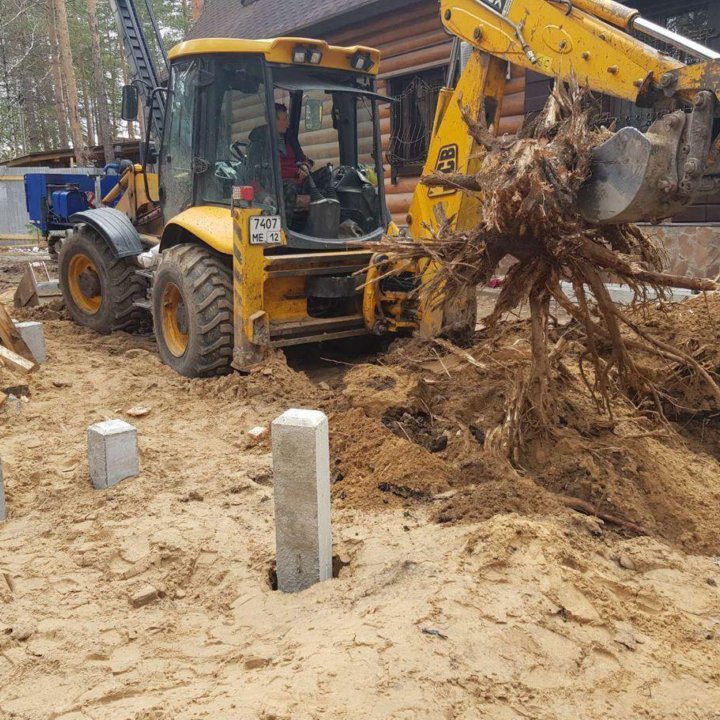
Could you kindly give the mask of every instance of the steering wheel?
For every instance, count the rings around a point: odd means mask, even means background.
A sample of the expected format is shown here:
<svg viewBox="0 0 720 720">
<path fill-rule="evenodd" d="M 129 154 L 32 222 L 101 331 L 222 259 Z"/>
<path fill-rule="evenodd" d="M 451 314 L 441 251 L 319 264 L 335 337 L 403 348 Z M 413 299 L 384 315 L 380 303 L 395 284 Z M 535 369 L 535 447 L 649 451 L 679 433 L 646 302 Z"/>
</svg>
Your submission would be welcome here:
<svg viewBox="0 0 720 720">
<path fill-rule="evenodd" d="M 234 141 L 230 146 L 230 151 L 231 155 L 237 162 L 247 163 L 247 148 L 250 142 L 244 141 Z"/>
<path fill-rule="evenodd" d="M 216 178 L 228 182 L 237 182 L 237 174 L 235 169 L 229 164 L 223 161 L 215 163 L 215 169 L 214 174 Z"/>
</svg>

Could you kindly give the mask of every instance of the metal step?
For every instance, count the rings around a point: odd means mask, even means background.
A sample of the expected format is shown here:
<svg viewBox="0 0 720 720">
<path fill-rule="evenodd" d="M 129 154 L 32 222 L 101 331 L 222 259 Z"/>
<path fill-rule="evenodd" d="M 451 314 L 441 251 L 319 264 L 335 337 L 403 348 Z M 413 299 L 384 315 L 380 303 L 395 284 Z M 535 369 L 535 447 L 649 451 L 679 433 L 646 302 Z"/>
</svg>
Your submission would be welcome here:
<svg viewBox="0 0 720 720">
<path fill-rule="evenodd" d="M 308 318 L 296 322 L 270 324 L 270 345 L 274 347 L 282 347 L 299 344 L 368 334 L 362 314 L 329 318 Z"/>
</svg>

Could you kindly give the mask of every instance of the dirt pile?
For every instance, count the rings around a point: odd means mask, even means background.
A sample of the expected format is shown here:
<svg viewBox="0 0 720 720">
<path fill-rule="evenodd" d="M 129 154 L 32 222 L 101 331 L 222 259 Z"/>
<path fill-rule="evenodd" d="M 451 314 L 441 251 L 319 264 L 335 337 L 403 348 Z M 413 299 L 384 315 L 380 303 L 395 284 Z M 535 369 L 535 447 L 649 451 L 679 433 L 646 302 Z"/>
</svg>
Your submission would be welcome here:
<svg viewBox="0 0 720 720">
<path fill-rule="evenodd" d="M 676 408 L 690 394 L 693 407 L 701 399 L 707 412 L 684 416 L 681 423 L 668 423 L 641 410 L 620 393 L 614 398 L 612 416 L 593 399 L 583 379 L 583 352 L 570 350 L 564 354 L 554 399 L 561 419 L 551 438 L 529 438 L 515 467 L 496 452 L 491 439 L 505 423 L 518 378 L 532 354 L 530 322 L 504 323 L 498 332 L 481 334 L 467 352 L 445 343 L 399 342 L 380 360 L 382 367 L 362 366 L 347 374 L 345 393 L 355 407 L 365 409 L 365 418 L 347 418 L 348 425 L 363 429 L 355 453 L 337 445 L 345 484 L 368 490 L 364 502 L 387 503 L 387 493 L 377 489 L 381 483 L 403 486 L 405 501 L 427 501 L 440 522 L 483 520 L 502 512 L 537 514 L 565 512 L 568 507 L 606 517 L 619 532 L 653 534 L 694 553 L 720 554 L 720 538 L 715 517 L 720 498 L 720 454 L 718 443 L 720 409 L 699 379 L 693 385 L 676 365 L 646 358 L 648 372 L 652 371 L 668 408 Z M 688 300 L 670 312 L 665 308 L 644 311 L 637 321 L 653 328 L 657 337 L 700 351 L 712 373 L 720 371 L 718 324 L 719 297 L 711 295 Z M 384 390 L 374 393 L 367 390 L 382 381 Z M 382 452 L 382 469 L 375 463 Z M 556 332 L 570 332 L 571 325 Z"/>
</svg>

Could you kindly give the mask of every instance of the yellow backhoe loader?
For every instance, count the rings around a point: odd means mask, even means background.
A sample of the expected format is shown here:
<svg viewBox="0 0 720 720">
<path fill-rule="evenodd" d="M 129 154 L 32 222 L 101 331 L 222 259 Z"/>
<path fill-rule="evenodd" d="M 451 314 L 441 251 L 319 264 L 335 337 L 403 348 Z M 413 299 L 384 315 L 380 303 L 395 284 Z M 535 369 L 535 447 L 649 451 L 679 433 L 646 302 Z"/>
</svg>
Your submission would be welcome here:
<svg viewBox="0 0 720 720">
<path fill-rule="evenodd" d="M 184 376 L 204 376 L 257 366 L 270 348 L 352 336 L 418 331 L 430 337 L 448 326 L 474 323 L 474 296 L 448 298 L 442 305 L 419 299 L 416 289 L 437 271 L 429 262 L 382 279 L 392 261 L 374 252 L 373 241 L 398 232 L 385 209 L 378 103 L 388 101 L 375 92 L 380 53 L 367 47 L 337 47 L 304 37 L 263 40 L 210 39 L 182 42 L 169 53 L 169 81 L 163 87 L 155 77 L 141 75 L 148 63 L 131 17 L 132 1 L 112 0 L 138 81 L 124 90 L 124 118 L 137 116 L 138 88 L 146 101 L 149 132 L 155 130 L 160 142 L 157 159 L 148 139 L 143 165 L 126 164 L 117 187 L 104 200 L 104 207 L 77 214 L 75 230 L 60 249 L 61 283 L 69 311 L 75 320 L 100 332 L 133 328 L 150 309 L 161 359 Z M 581 195 L 582 214 L 595 223 L 655 220 L 675 214 L 701 193 L 720 189 L 720 142 L 719 138 L 720 55 L 641 18 L 638 12 L 610 0 L 442 0 L 439 7 L 444 28 L 456 37 L 447 86 L 440 93 L 425 172 L 473 172 L 479 151 L 462 118 L 459 100 L 497 129 L 509 62 L 563 81 L 575 77 L 593 90 L 666 113 L 644 134 L 627 127 L 596 149 L 592 174 Z M 408 236 L 421 243 L 441 217 L 452 217 L 460 229 L 477 223 L 477 202 L 461 192 L 418 185 L 407 218 Z M 698 59 L 688 65 L 654 49 L 642 36 L 656 38 Z M 311 139 L 317 156 L 313 167 L 301 144 Z M 149 172 L 155 160 L 160 172 Z"/>
</svg>

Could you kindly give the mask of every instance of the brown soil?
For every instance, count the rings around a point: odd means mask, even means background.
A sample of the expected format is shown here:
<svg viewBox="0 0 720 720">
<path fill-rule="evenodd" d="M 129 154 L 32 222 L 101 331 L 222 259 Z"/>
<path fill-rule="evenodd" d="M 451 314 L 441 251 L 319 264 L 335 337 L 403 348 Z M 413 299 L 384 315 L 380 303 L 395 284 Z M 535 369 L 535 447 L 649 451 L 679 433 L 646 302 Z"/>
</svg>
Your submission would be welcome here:
<svg viewBox="0 0 720 720">
<path fill-rule="evenodd" d="M 435 517 L 442 522 L 482 520 L 501 512 L 543 513 L 560 511 L 569 496 L 590 503 L 599 511 L 641 526 L 645 531 L 691 552 L 720 554 L 720 536 L 717 531 L 716 510 L 720 502 L 720 470 L 717 439 L 720 423 L 710 395 L 701 397 L 708 412 L 669 426 L 640 419 L 627 401 L 623 413 L 613 418 L 598 412 L 569 357 L 559 389 L 563 408 L 559 429 L 553 438 L 535 438 L 529 442 L 519 470 L 486 449 L 485 438 L 503 422 L 506 399 L 513 389 L 514 368 L 527 362 L 530 352 L 526 322 L 514 322 L 495 338 L 482 338 L 470 352 L 485 368 L 479 369 L 440 347 L 417 341 L 397 343 L 382 360 L 383 367 L 362 366 L 349 373 L 345 393 L 357 407 L 365 407 L 376 429 L 365 433 L 379 443 L 389 428 L 397 437 L 392 439 L 393 462 L 383 469 L 383 480 L 425 491 L 452 493 L 450 499 L 440 501 Z M 720 370 L 720 334 L 716 329 L 720 298 L 699 297 L 675 308 L 676 316 L 657 311 L 648 313 L 644 321 L 660 337 L 690 348 L 698 337 L 706 338 L 705 358 L 711 368 Z M 349 485 L 373 464 L 378 452 L 368 452 L 367 441 L 358 454 L 339 453 Z M 656 372 L 671 396 L 681 386 L 673 371 L 657 367 Z M 366 389 L 377 375 L 393 380 L 400 391 L 371 392 Z M 683 397 L 696 401 L 705 388 L 694 380 Z M 386 502 L 385 496 L 374 494 L 378 505 Z"/>
<path fill-rule="evenodd" d="M 50 359 L 25 381 L 30 395 L 10 412 L 0 406 L 0 444 L 10 519 L 0 526 L 0 718 L 83 720 L 163 720 L 171 718 L 535 718 L 539 720 L 712 717 L 720 700 L 720 569 L 711 556 L 720 552 L 716 516 L 720 497 L 719 430 L 711 412 L 659 436 L 627 438 L 658 429 L 597 415 L 571 367 L 562 393 L 567 422 L 553 442 L 532 444 L 522 471 L 486 452 L 484 440 L 501 419 L 514 363 L 527 356 L 526 324 L 515 321 L 495 341 L 479 336 L 471 352 L 487 369 L 478 369 L 439 346 L 413 340 L 397 342 L 375 364 L 327 365 L 309 356 L 292 368 L 278 352 L 260 372 L 211 380 L 182 379 L 159 362 L 152 336 L 98 336 L 42 308 L 21 315 L 43 317 Z M 292 406 L 321 408 L 329 415 L 332 445 L 334 550 L 346 562 L 337 579 L 291 597 L 272 591 L 267 580 L 274 555 L 271 454 L 268 438 L 255 442 L 246 433 Z M 85 434 L 88 425 L 114 416 L 129 420 L 138 427 L 142 474 L 107 491 L 94 491 L 89 484 Z M 641 524 L 647 537 L 566 509 L 566 495 L 590 501 L 600 510 Z M 137 609 L 129 599 L 150 584 L 157 598 Z M 688 334 L 711 337 L 700 321 Z M 150 409 L 142 418 L 127 415 L 136 405 Z M 698 299 L 682 307 L 680 318 L 695 308 Z M 18 378 L 2 369 L 2 384 Z"/>
</svg>

